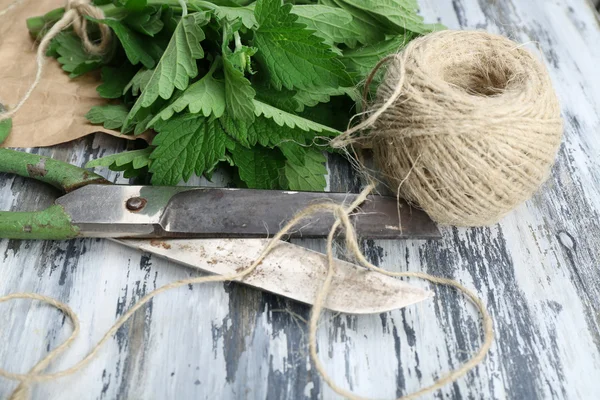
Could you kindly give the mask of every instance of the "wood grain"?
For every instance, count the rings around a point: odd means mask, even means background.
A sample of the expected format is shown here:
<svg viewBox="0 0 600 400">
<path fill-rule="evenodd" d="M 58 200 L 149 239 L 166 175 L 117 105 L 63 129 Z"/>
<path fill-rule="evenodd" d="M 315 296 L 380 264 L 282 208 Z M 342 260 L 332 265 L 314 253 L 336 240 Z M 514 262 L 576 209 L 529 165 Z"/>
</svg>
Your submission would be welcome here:
<svg viewBox="0 0 600 400">
<path fill-rule="evenodd" d="M 445 228 L 443 241 L 366 242 L 363 249 L 374 263 L 393 270 L 423 271 L 459 280 L 485 299 L 496 323 L 497 339 L 484 365 L 432 397 L 451 399 L 594 399 L 600 391 L 600 155 L 599 122 L 600 90 L 597 67 L 600 63 L 600 26 L 587 0 L 420 0 L 423 15 L 453 28 L 479 28 L 507 35 L 533 49 L 540 48 L 560 98 L 566 123 L 564 140 L 552 176 L 535 197 L 493 227 L 472 229 Z M 202 399 L 337 399 L 315 373 L 308 358 L 306 342 L 308 307 L 237 284 L 220 284 L 176 290 L 156 298 L 112 339 L 88 368 L 77 376 L 35 386 L 35 399 L 197 398 Z M 476 311 L 453 290 L 435 286 L 435 301 L 384 314 L 358 317 L 325 313 L 319 329 L 319 352 L 330 374 L 343 386 L 367 397 L 389 398 L 415 391 L 467 359 L 479 346 L 481 333 Z M 52 296 L 70 304 L 81 316 L 83 333 L 72 350 L 51 365 L 49 370 L 60 370 L 77 362 L 119 315 L 144 294 L 161 285 L 197 273 L 107 241 L 86 239 L 66 242 L 0 241 L 0 294 L 29 290 Z M 68 324 L 52 309 L 25 301 L 0 305 L 0 364 L 10 370 L 24 372 L 68 334 Z M 0 210 L 41 209 L 56 193 L 39 183 L 0 174 Z M 100 136 L 38 152 L 82 166 L 89 159 L 120 150 L 124 144 L 111 138 Z M 347 165 L 335 159 L 329 164 L 331 190 L 357 190 L 359 183 Z M 16 384 L 0 379 L 0 398 L 5 398 Z M 313 249 L 324 250 L 322 241 L 302 241 Z M 112 172 L 110 180 L 124 182 Z"/>
</svg>

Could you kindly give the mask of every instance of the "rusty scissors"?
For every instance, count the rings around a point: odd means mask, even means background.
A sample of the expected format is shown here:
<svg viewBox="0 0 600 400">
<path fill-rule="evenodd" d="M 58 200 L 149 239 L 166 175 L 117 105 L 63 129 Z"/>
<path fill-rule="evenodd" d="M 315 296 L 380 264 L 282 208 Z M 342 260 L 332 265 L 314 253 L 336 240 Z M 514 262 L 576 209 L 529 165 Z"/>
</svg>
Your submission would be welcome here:
<svg viewBox="0 0 600 400">
<path fill-rule="evenodd" d="M 129 247 L 152 253 L 177 263 L 199 269 L 212 274 L 227 275 L 250 264 L 260 253 L 268 241 L 266 232 L 274 232 L 308 204 L 319 201 L 352 202 L 356 195 L 349 194 L 174 186 L 176 187 L 115 185 L 93 172 L 51 158 L 0 148 L 0 172 L 15 174 L 45 182 L 65 193 L 45 210 L 26 212 L 0 212 L 0 238 L 58 240 L 86 237 L 108 238 Z M 358 314 L 382 312 L 415 303 L 430 297 L 430 293 L 393 278 L 359 268 L 348 262 L 336 260 L 338 273 L 326 306 L 332 310 Z M 325 277 L 325 255 L 283 241 L 277 252 L 269 256 L 261 266 L 264 273 L 249 276 L 242 283 L 310 304 Z M 352 217 L 358 233 L 364 237 L 372 239 L 424 238 L 433 239 L 441 237 L 437 226 L 421 211 L 402 206 L 399 216 L 395 197 L 369 196 L 360 213 Z M 315 216 L 289 235 L 293 238 L 317 238 L 327 236 L 334 217 L 324 214 Z"/>
</svg>

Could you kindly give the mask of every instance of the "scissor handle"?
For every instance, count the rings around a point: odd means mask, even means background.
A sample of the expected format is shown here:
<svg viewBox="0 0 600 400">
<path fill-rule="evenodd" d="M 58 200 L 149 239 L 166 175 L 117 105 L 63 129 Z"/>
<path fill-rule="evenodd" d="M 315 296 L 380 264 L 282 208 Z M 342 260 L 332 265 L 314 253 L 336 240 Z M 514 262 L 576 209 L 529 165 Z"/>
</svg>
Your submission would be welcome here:
<svg viewBox="0 0 600 400">
<path fill-rule="evenodd" d="M 66 193 L 89 184 L 106 184 L 111 183 L 101 176 L 78 167 L 46 157 L 17 151 L 0 148 L 0 172 L 12 173 L 44 182 L 56 187 Z M 0 212 L 0 238 L 19 239 L 48 239 L 57 240 L 68 239 L 78 236 L 79 228 L 71 224 L 70 216 L 58 205 L 53 205 L 45 210 L 32 212 Z"/>
<path fill-rule="evenodd" d="M 66 193 L 70 192 L 76 189 L 89 184 L 108 184 L 109 182 L 101 176 L 94 173 L 67 163 L 46 157 L 8 149 L 0 148 L 0 172 L 13 173 L 21 176 L 35 179 L 49 184 L 56 187 Z"/>
</svg>

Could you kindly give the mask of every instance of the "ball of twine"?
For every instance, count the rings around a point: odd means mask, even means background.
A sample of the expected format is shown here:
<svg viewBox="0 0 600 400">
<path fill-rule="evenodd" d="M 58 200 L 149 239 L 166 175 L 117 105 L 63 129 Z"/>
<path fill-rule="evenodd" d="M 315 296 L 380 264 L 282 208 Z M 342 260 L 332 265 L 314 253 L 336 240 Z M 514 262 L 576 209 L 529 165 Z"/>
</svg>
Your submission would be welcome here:
<svg viewBox="0 0 600 400">
<path fill-rule="evenodd" d="M 334 144 L 341 147 L 355 141 L 354 133 L 367 127 L 371 128 L 364 138 L 371 143 L 376 163 L 393 189 L 398 188 L 399 195 L 421 208 L 439 223 L 463 226 L 479 226 L 493 224 L 532 195 L 547 177 L 561 140 L 563 130 L 559 105 L 548 74 L 542 63 L 518 44 L 504 37 L 480 31 L 450 31 L 433 33 L 413 41 L 401 52 L 391 59 L 369 118 L 340 137 Z"/>
</svg>

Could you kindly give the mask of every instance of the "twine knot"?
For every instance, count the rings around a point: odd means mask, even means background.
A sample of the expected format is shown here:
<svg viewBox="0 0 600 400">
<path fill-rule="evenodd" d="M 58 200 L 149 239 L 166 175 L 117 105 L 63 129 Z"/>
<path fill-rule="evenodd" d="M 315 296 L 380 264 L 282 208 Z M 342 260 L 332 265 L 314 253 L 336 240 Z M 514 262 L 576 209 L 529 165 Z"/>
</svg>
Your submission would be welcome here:
<svg viewBox="0 0 600 400">
<path fill-rule="evenodd" d="M 97 19 L 105 19 L 104 12 L 99 8 L 93 5 L 90 0 L 68 0 L 66 6 L 66 12 L 63 18 L 71 21 L 74 32 L 81 38 L 84 47 L 87 52 L 94 55 L 100 55 L 106 53 L 109 47 L 111 40 L 111 32 L 109 27 L 104 24 L 98 24 L 98 28 L 100 33 L 100 40 L 97 44 L 91 41 L 88 35 L 87 26 L 87 16 Z"/>
<path fill-rule="evenodd" d="M 90 40 L 87 29 L 88 16 L 98 20 L 105 19 L 104 12 L 99 8 L 93 5 L 90 0 L 68 0 L 65 8 L 65 12 L 61 19 L 54 24 L 43 37 L 38 48 L 36 58 L 37 69 L 34 81 L 16 105 L 10 111 L 4 111 L 0 110 L 0 122 L 13 117 L 31 96 L 41 79 L 45 64 L 45 56 L 48 48 L 52 40 L 65 29 L 72 26 L 74 31 L 80 38 L 85 49 L 89 54 L 96 55 L 101 55 L 106 53 L 110 47 L 111 39 L 111 30 L 106 24 L 98 24 L 98 28 L 100 33 L 100 39 L 98 43 L 95 43 Z"/>
</svg>

